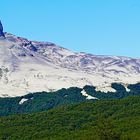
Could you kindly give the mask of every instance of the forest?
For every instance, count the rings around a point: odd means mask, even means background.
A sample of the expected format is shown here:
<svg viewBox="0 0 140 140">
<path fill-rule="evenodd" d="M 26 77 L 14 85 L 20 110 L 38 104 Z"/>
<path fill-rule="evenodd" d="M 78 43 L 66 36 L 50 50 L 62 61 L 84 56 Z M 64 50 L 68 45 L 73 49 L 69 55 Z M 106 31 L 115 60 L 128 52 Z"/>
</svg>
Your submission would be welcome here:
<svg viewBox="0 0 140 140">
<path fill-rule="evenodd" d="M 100 100 L 93 102 L 84 102 L 71 105 L 66 105 L 60 106 L 50 110 L 37 113 L 19 114 L 0 117 L 0 139 L 3 140 L 139 140 L 140 138 L 140 100 L 140 96 L 130 96 L 122 99 Z"/>
<path fill-rule="evenodd" d="M 30 93 L 24 96 L 20 97 L 14 97 L 0 98 L 0 116 L 5 116 L 15 114 L 33 113 L 37 112 L 46 111 L 60 106 L 71 105 L 84 102 L 97 102 L 97 100 L 93 99 L 94 100 L 89 100 L 85 99 L 88 97 L 83 96 L 81 92 L 83 90 L 85 90 L 87 94 L 92 96 L 98 98 L 99 101 L 105 100 L 109 100 L 116 99 L 116 100 L 124 98 L 130 96 L 140 95 L 140 84 L 138 83 L 139 84 L 128 85 L 128 87 L 129 91 L 126 91 L 126 88 L 122 85 L 117 83 L 113 83 L 112 86 L 116 91 L 116 92 L 112 93 L 114 92 L 103 93 L 105 92 L 96 91 L 94 86 L 92 86 L 86 85 L 85 87 L 81 88 L 75 87 L 71 87 L 67 89 L 64 88 L 55 92 L 46 92 Z M 27 101 L 22 104 L 20 104 L 20 101 L 23 99 L 27 99 Z"/>
</svg>

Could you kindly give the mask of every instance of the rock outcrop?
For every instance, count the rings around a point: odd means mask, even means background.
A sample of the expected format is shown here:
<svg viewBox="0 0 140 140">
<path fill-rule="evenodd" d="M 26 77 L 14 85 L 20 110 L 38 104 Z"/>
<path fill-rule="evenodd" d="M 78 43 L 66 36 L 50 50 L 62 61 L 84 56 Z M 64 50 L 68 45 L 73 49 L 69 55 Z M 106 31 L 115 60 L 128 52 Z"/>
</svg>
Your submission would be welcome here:
<svg viewBox="0 0 140 140">
<path fill-rule="evenodd" d="M 0 38 L 5 38 L 5 36 L 3 32 L 3 27 L 1 21 L 0 22 Z"/>
</svg>

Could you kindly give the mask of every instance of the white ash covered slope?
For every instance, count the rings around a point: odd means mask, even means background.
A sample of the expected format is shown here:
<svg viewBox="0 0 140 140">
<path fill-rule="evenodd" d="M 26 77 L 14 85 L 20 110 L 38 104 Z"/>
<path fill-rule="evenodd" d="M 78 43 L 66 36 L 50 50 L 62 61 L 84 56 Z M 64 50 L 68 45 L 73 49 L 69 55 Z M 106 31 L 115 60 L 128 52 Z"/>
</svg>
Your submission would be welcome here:
<svg viewBox="0 0 140 140">
<path fill-rule="evenodd" d="M 75 87 L 82 87 L 86 85 L 92 85 L 96 86 L 96 90 L 106 91 L 114 91 L 111 87 L 111 83 L 123 83 L 126 87 L 128 83 L 129 84 L 136 83 L 140 82 L 140 59 L 135 59 L 126 57 L 108 56 L 101 56 L 83 53 L 76 53 L 69 50 L 61 47 L 49 42 L 44 42 L 30 41 L 24 38 L 18 37 L 14 35 L 7 33 L 3 33 L 3 27 L 0 21 L 0 97 L 15 96 L 19 96 L 27 94 L 32 92 L 57 90 L 62 88 Z"/>
</svg>

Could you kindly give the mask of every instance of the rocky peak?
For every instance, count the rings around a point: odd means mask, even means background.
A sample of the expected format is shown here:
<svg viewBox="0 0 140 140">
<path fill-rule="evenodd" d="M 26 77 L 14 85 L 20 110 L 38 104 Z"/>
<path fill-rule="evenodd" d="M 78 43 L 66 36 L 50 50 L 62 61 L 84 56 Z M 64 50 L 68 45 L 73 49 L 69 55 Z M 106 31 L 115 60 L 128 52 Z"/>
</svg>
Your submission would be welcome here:
<svg viewBox="0 0 140 140">
<path fill-rule="evenodd" d="M 0 38 L 3 37 L 1 38 L 5 38 L 5 36 L 3 32 L 3 26 L 0 20 Z"/>
</svg>

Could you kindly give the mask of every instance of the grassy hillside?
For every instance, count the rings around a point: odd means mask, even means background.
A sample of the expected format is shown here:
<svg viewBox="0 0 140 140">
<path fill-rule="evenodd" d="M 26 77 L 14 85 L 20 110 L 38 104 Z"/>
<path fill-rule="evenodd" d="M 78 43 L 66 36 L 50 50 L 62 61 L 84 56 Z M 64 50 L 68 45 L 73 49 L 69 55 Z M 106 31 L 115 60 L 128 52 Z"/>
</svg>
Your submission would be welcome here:
<svg viewBox="0 0 140 140">
<path fill-rule="evenodd" d="M 81 103 L 74 105 L 67 105 L 60 107 L 44 112 L 32 114 L 16 115 L 4 117 L 0 117 L 0 140 L 120 140 L 118 139 L 125 140 L 140 140 L 140 96 L 127 97 L 123 99 L 115 100 L 102 101 L 90 102 Z"/>
<path fill-rule="evenodd" d="M 87 100 L 85 96 L 82 95 L 81 91 L 85 89 L 86 93 L 101 100 L 110 99 L 120 99 L 131 95 L 140 95 L 140 84 L 129 85 L 128 88 L 130 89 L 129 93 L 128 91 L 126 91 L 125 87 L 120 84 L 112 84 L 112 88 L 116 89 L 116 92 L 114 93 L 110 92 L 106 93 L 98 91 L 95 90 L 95 87 L 91 86 L 85 86 L 83 89 L 81 88 L 72 87 L 67 89 L 62 89 L 55 92 L 43 92 L 25 95 L 26 96 L 11 98 L 0 98 L 0 116 L 3 116 L 13 114 L 17 114 L 30 113 L 37 112 L 46 111 L 53 108 L 64 105 L 68 105 L 73 104 L 84 102 L 94 102 L 97 100 Z M 27 99 L 27 101 L 22 104 L 19 104 L 22 99 Z"/>
</svg>

